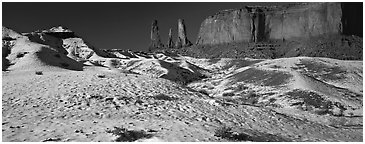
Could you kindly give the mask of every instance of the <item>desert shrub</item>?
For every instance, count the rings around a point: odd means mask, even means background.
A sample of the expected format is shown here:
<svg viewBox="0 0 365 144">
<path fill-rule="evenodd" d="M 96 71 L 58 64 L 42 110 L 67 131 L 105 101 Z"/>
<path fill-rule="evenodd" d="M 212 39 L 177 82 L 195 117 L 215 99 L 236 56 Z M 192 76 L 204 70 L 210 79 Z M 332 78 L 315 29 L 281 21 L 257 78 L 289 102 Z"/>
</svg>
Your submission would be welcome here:
<svg viewBox="0 0 365 144">
<path fill-rule="evenodd" d="M 220 127 L 219 128 L 215 130 L 215 132 L 214 136 L 225 138 L 227 138 L 231 136 L 232 134 L 231 129 L 232 131 L 232 128 L 224 126 Z"/>
<path fill-rule="evenodd" d="M 200 93 L 208 96 L 209 94 L 206 90 L 202 89 L 198 91 Z"/>
<path fill-rule="evenodd" d="M 49 138 L 42 141 L 43 142 L 57 141 L 56 142 L 63 140 L 60 138 Z"/>
<path fill-rule="evenodd" d="M 117 59 L 112 59 L 111 61 L 110 59 L 111 67 L 117 68 L 120 67 L 120 61 L 116 60 Z"/>
<path fill-rule="evenodd" d="M 278 69 L 283 67 L 276 65 L 274 65 L 269 68 Z"/>
<path fill-rule="evenodd" d="M 98 66 L 103 66 L 104 68 L 104 65 L 102 63 L 105 61 L 94 60 L 96 61 L 90 61 L 93 65 Z"/>
<path fill-rule="evenodd" d="M 154 99 L 159 100 L 165 100 L 170 101 L 175 100 L 177 99 L 164 94 L 157 94 L 159 95 L 155 95 L 154 98 Z"/>
<path fill-rule="evenodd" d="M 23 53 L 19 53 L 16 55 L 16 59 L 17 58 L 25 57 L 23 56 L 29 52 L 21 52 Z"/>
<path fill-rule="evenodd" d="M 235 94 L 231 92 L 227 93 L 223 93 L 222 96 L 234 96 Z"/>
<path fill-rule="evenodd" d="M 232 141 L 249 141 L 251 139 L 249 135 L 242 133 L 234 133 L 232 132 L 232 128 L 224 126 L 219 128 L 215 130 L 215 136 Z"/>
<path fill-rule="evenodd" d="M 113 141 L 120 142 L 131 142 L 135 141 L 139 139 L 146 138 L 150 138 L 154 135 L 150 134 L 148 134 L 144 131 L 129 130 L 125 128 L 121 127 L 122 128 L 116 127 L 115 126 L 113 130 L 108 130 L 105 132 L 109 133 L 113 133 L 111 134 L 118 136 L 116 140 Z"/>
<path fill-rule="evenodd" d="M 249 104 L 256 104 L 258 101 L 258 99 L 260 95 L 259 95 L 252 91 L 250 91 L 246 94 L 242 95 L 243 96 L 239 99 L 244 103 Z"/>
<path fill-rule="evenodd" d="M 238 91 L 242 91 L 247 89 L 250 88 L 244 85 L 245 84 L 241 84 L 237 86 L 234 90 L 237 92 Z"/>
<path fill-rule="evenodd" d="M 269 101 L 271 103 L 275 102 L 277 100 L 274 98 L 270 98 Z"/>
<path fill-rule="evenodd" d="M 227 140 L 232 141 L 244 141 L 263 142 L 283 142 L 290 141 L 290 140 L 279 135 L 275 135 L 267 133 L 260 132 L 258 131 L 254 132 L 254 135 L 250 135 L 245 133 L 246 132 L 237 133 L 239 132 L 234 132 L 233 133 L 232 128 L 224 126 L 223 127 L 219 127 L 219 128 L 215 130 L 215 132 L 214 136 L 220 137 Z M 252 133 L 251 130 L 248 130 L 248 132 Z"/>
<path fill-rule="evenodd" d="M 38 75 L 43 75 L 43 72 L 41 71 L 36 71 L 35 74 Z"/>
</svg>

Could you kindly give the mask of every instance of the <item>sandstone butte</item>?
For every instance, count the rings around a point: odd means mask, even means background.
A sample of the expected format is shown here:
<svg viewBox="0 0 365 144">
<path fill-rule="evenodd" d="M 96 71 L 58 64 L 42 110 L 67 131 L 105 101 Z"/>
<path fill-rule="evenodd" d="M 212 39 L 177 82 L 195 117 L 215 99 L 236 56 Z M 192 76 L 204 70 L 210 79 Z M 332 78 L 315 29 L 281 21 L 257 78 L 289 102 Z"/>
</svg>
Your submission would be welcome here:
<svg viewBox="0 0 365 144">
<path fill-rule="evenodd" d="M 257 42 L 273 40 L 283 40 L 283 41 L 294 38 L 308 38 L 321 35 L 339 34 L 343 34 L 346 27 L 343 16 L 343 10 L 344 8 L 342 3 L 299 3 L 301 4 L 296 4 L 284 6 L 247 6 L 241 9 L 234 9 L 221 11 L 216 14 L 205 19 L 202 23 L 197 37 L 196 44 L 199 45 L 204 45 L 208 44 L 210 45 L 234 42 Z"/>
</svg>

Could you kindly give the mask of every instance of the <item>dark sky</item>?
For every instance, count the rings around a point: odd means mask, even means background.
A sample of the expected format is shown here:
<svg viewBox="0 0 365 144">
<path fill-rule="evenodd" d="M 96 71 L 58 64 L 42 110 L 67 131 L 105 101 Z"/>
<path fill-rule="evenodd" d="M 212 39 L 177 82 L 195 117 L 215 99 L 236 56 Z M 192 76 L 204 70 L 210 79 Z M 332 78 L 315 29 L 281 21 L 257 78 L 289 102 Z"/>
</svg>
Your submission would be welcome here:
<svg viewBox="0 0 365 144">
<path fill-rule="evenodd" d="M 220 2 L 199 3 L 165 2 L 142 2 L 134 3 L 128 2 L 110 3 L 98 3 L 94 2 L 86 3 L 42 3 L 38 2 L 28 3 L 13 3 L 5 2 L 2 6 L 3 25 L 18 32 L 31 32 L 37 30 L 48 29 L 54 26 L 62 25 L 72 30 L 91 44 L 100 49 L 120 49 L 143 50 L 147 50 L 150 40 L 150 28 L 153 19 L 157 19 L 161 37 L 164 44 L 166 44 L 169 28 L 173 28 L 174 42 L 176 37 L 177 21 L 180 17 L 185 20 L 188 38 L 191 42 L 195 43 L 201 22 L 207 17 L 216 13 L 220 10 L 236 8 L 241 8 L 247 5 L 273 5 L 273 3 L 250 3 Z"/>
</svg>

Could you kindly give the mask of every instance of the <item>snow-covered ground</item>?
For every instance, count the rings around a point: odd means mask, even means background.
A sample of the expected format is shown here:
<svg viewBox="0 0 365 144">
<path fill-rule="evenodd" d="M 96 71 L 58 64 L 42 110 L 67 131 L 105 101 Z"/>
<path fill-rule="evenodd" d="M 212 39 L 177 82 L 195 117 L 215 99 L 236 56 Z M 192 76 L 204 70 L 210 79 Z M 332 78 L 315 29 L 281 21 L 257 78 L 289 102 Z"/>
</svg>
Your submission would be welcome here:
<svg viewBox="0 0 365 144">
<path fill-rule="evenodd" d="M 363 141 L 362 122 L 363 111 L 362 104 L 363 97 L 362 86 L 362 61 L 347 61 L 324 58 L 298 57 L 269 60 L 263 59 L 203 59 L 159 53 L 149 54 L 121 50 L 103 51 L 92 47 L 80 37 L 73 35 L 73 31 L 58 27 L 32 33 L 21 34 L 3 27 L 3 61 L 2 84 L 2 141 L 152 141 Z"/>
</svg>

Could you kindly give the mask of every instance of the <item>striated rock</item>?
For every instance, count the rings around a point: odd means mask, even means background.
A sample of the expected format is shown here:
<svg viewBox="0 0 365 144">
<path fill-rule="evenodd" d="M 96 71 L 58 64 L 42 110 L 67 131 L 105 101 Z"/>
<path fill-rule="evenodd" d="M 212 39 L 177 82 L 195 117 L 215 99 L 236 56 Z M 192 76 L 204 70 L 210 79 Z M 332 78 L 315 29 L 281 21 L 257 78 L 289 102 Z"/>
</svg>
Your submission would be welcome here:
<svg viewBox="0 0 365 144">
<path fill-rule="evenodd" d="M 172 34 L 172 30 L 170 27 L 168 36 L 167 47 L 169 48 L 173 48 L 173 43 Z"/>
<path fill-rule="evenodd" d="M 333 34 L 338 34 L 342 33 L 342 12 L 340 3 L 303 3 L 287 6 L 273 6 L 269 7 L 255 6 L 246 7 L 241 9 L 229 10 L 222 11 L 213 16 L 211 16 L 204 20 L 201 25 L 196 44 L 218 44 L 234 42 L 258 42 L 272 40 L 282 40 L 296 38 L 307 38 L 320 35 Z"/>
<path fill-rule="evenodd" d="M 151 28 L 151 43 L 149 47 L 150 50 L 158 48 L 162 48 L 163 46 L 162 42 L 161 44 L 160 34 L 159 36 L 159 31 L 157 23 L 157 20 L 153 20 Z"/>
<path fill-rule="evenodd" d="M 178 22 L 178 35 L 177 40 L 175 46 L 177 48 L 185 47 L 190 46 L 193 44 L 187 39 L 186 32 L 186 28 L 184 22 L 184 20 L 183 19 L 179 19 Z"/>
</svg>

